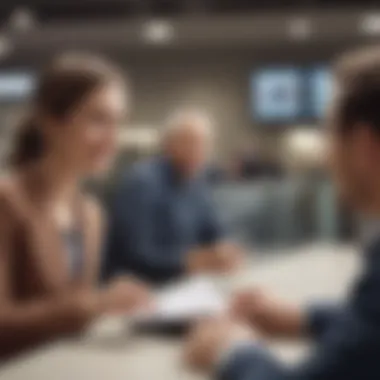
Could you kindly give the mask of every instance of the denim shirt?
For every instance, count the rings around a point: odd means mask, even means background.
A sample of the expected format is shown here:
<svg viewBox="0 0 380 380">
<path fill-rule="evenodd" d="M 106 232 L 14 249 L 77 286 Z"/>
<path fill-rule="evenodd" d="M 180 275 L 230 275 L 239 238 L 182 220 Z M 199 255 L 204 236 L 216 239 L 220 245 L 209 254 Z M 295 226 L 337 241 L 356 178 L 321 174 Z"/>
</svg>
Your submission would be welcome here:
<svg viewBox="0 0 380 380">
<path fill-rule="evenodd" d="M 204 179 L 200 177 L 187 180 L 181 179 L 174 167 L 168 160 L 162 157 L 157 158 L 137 164 L 124 176 L 113 206 L 106 254 L 105 271 L 107 277 L 122 273 L 132 273 L 145 280 L 154 283 L 164 283 L 181 275 L 185 269 L 185 263 L 186 255 L 190 250 L 200 246 L 212 244 L 222 237 L 222 228 L 211 201 L 209 191 Z"/>
</svg>

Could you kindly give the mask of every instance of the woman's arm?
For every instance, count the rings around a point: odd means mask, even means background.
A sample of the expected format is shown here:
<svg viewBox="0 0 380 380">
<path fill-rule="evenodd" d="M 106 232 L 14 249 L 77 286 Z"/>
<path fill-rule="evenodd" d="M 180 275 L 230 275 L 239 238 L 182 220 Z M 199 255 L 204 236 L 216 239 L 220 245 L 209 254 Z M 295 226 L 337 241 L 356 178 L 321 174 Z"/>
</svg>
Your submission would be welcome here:
<svg viewBox="0 0 380 380">
<path fill-rule="evenodd" d="M 49 341 L 55 338 L 80 331 L 96 314 L 97 306 L 92 294 L 79 290 L 55 299 L 43 299 L 26 302 L 18 303 L 3 299 L 0 302 L 0 353 L 6 353 L 34 346 L 40 343 Z"/>
<path fill-rule="evenodd" d="M 15 254 L 13 245 L 14 241 L 15 223 L 7 200 L 1 197 L 0 202 L 0 355 L 27 347 L 55 337 L 78 331 L 86 325 L 101 309 L 101 297 L 90 287 L 84 287 L 73 289 L 59 297 L 38 299 L 29 301 L 16 301 L 13 296 L 12 285 L 12 276 L 13 270 L 11 266 L 12 255 Z"/>
<path fill-rule="evenodd" d="M 93 230 L 89 240 L 94 242 L 93 250 L 85 264 L 85 280 L 74 287 L 69 288 L 59 296 L 41 298 L 28 301 L 17 301 L 12 296 L 12 275 L 11 260 L 13 252 L 13 233 L 14 228 L 10 222 L 10 215 L 3 211 L 0 198 L 0 357 L 68 334 L 79 332 L 91 321 L 104 313 L 121 312 L 126 312 L 131 309 L 145 304 L 149 298 L 149 292 L 143 285 L 126 279 L 120 279 L 112 283 L 107 287 L 99 290 L 96 286 L 96 279 L 99 263 L 98 255 L 100 238 L 97 244 L 95 237 L 100 237 L 101 221 L 100 215 L 96 220 L 93 214 L 87 214 L 93 220 L 89 224 Z M 95 225 L 99 230 L 99 235 L 95 231 Z"/>
</svg>

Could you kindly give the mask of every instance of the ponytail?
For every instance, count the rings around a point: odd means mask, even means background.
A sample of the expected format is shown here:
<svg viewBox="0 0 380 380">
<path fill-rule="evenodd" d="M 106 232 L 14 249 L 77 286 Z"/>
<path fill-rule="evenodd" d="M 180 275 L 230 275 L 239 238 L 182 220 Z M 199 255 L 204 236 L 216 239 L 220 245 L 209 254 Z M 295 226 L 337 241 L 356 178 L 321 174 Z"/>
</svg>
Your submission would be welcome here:
<svg viewBox="0 0 380 380">
<path fill-rule="evenodd" d="M 31 163 L 40 158 L 43 154 L 44 150 L 44 146 L 43 137 L 40 129 L 38 124 L 33 116 L 30 116 L 23 121 L 22 121 L 16 133 L 13 145 L 13 150 L 10 157 L 9 163 L 11 167 L 17 167 L 24 166 Z"/>
</svg>

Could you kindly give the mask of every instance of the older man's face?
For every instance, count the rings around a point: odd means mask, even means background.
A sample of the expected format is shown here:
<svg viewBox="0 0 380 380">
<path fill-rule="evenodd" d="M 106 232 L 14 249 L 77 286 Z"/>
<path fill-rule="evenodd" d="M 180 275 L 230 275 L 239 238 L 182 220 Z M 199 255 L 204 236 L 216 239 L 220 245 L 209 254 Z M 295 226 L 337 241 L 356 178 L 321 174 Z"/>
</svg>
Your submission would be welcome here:
<svg viewBox="0 0 380 380">
<path fill-rule="evenodd" d="M 210 137 L 207 129 L 200 126 L 190 124 L 181 126 L 169 139 L 168 143 L 169 153 L 174 162 L 186 176 L 190 176 L 194 175 L 203 168 L 208 158 L 210 150 Z"/>
</svg>

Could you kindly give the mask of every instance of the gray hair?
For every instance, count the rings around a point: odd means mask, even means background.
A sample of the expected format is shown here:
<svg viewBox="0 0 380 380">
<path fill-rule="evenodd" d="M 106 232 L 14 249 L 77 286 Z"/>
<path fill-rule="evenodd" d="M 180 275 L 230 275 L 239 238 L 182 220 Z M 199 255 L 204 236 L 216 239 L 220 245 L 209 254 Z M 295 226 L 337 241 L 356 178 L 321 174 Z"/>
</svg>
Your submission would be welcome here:
<svg viewBox="0 0 380 380">
<path fill-rule="evenodd" d="M 206 113 L 200 110 L 194 109 L 180 109 L 170 114 L 165 123 L 162 133 L 162 140 L 166 140 L 174 135 L 178 132 L 182 131 L 189 128 L 194 129 L 203 133 L 208 137 L 212 138 L 213 134 L 213 121 L 211 117 Z"/>
</svg>

